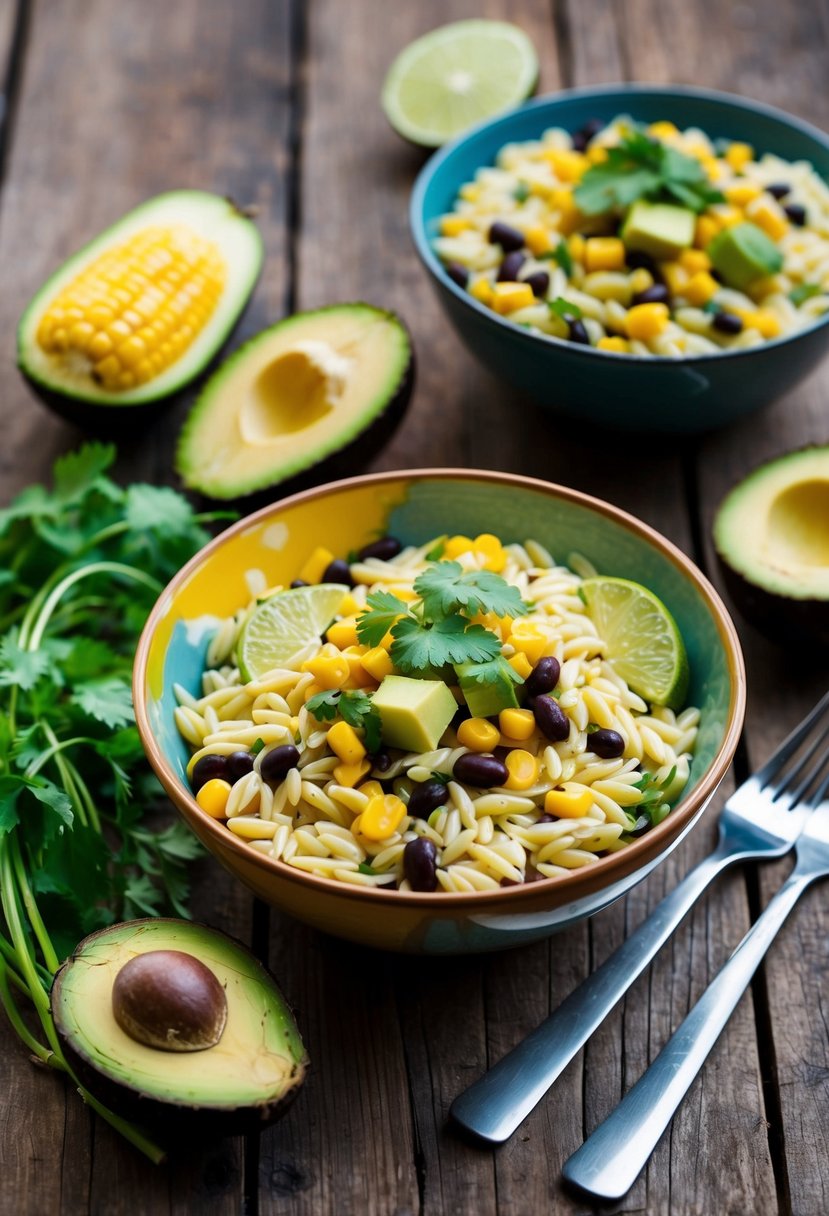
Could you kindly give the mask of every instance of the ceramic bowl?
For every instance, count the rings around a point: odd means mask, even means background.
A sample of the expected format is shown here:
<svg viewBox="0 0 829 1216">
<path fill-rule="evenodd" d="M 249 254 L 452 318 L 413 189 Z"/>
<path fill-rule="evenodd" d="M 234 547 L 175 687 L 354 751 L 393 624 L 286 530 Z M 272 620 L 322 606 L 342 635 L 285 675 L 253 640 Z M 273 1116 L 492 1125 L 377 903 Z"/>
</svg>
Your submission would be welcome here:
<svg viewBox="0 0 829 1216">
<path fill-rule="evenodd" d="M 327 932 L 370 946 L 421 953 L 465 953 L 513 946 L 541 938 L 608 905 L 649 873 L 672 849 L 697 820 L 731 761 L 744 713 L 744 668 L 735 629 L 715 591 L 687 557 L 648 526 L 610 505 L 567 488 L 508 474 L 448 469 L 365 475 L 295 495 L 241 520 L 206 546 L 171 581 L 152 611 L 139 644 L 134 671 L 134 697 L 138 727 L 151 764 L 182 816 L 213 856 L 262 899 Z M 176 682 L 198 696 L 208 642 L 219 621 L 249 601 L 251 590 L 291 582 L 310 551 L 320 543 L 343 555 L 381 534 L 392 533 L 405 543 L 420 544 L 449 530 L 463 534 L 496 533 L 504 542 L 536 538 L 561 559 L 576 549 L 604 573 L 629 577 L 646 584 L 671 608 L 687 644 L 692 677 L 688 703 L 701 707 L 700 732 L 690 778 L 681 802 L 660 825 L 626 848 L 566 876 L 480 893 L 408 893 L 353 886 L 314 876 L 255 851 L 199 809 L 184 774 L 190 753 L 174 724 Z"/>
<path fill-rule="evenodd" d="M 586 423 L 619 430 L 693 434 L 728 424 L 772 402 L 808 374 L 829 350 L 829 312 L 810 328 L 751 349 L 678 359 L 640 357 L 607 352 L 528 332 L 484 306 L 450 279 L 432 247 L 440 216 L 451 209 L 461 185 L 473 179 L 477 168 L 492 164 L 500 148 L 508 142 L 536 139 L 550 126 L 575 131 L 593 117 L 607 121 L 621 113 L 644 123 L 666 118 L 681 128 L 697 126 L 711 136 L 748 141 L 760 154 L 770 151 L 790 161 L 808 160 L 822 177 L 829 180 L 829 137 L 810 125 L 768 106 L 727 94 L 680 86 L 614 85 L 566 91 L 539 99 L 478 126 L 431 157 L 419 175 L 411 198 L 410 222 L 415 244 L 443 308 L 470 352 L 498 376 L 556 414 Z"/>
</svg>

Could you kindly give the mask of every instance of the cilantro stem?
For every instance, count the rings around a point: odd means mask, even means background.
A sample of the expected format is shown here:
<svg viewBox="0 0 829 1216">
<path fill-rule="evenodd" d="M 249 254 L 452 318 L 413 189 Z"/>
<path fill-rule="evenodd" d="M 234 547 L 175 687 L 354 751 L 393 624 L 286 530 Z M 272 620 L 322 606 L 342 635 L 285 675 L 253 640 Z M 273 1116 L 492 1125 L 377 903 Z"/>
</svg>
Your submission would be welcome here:
<svg viewBox="0 0 829 1216">
<path fill-rule="evenodd" d="M 65 791 L 71 802 L 80 822 L 84 826 L 89 826 L 85 807 L 80 793 L 76 786 L 73 776 L 73 769 L 59 752 L 55 750 L 54 759 Z M 58 743 L 57 737 L 51 727 L 45 720 L 41 720 L 40 724 L 47 741 L 53 746 Z"/>
<path fill-rule="evenodd" d="M 47 970 L 53 975 L 58 969 L 60 962 L 47 931 L 28 881 L 24 867 L 17 833 L 13 833 L 10 842 L 11 859 L 23 904 L 40 947 Z"/>
<path fill-rule="evenodd" d="M 32 651 L 37 649 L 53 612 L 65 592 L 78 581 L 95 574 L 108 573 L 122 576 L 142 584 L 157 594 L 163 589 L 161 583 L 152 576 L 137 568 L 119 562 L 107 561 L 100 561 L 75 569 L 52 588 L 37 616 L 27 643 L 23 648 Z"/>
<path fill-rule="evenodd" d="M 44 985 L 36 971 L 30 943 L 24 929 L 20 908 L 14 883 L 14 877 L 7 843 L 0 853 L 0 900 L 23 977 L 27 985 L 29 994 L 42 1022 L 49 1017 L 49 998 Z"/>
<path fill-rule="evenodd" d="M 25 770 L 25 775 L 30 778 L 36 776 L 48 761 L 67 748 L 79 745 L 95 745 L 98 741 L 90 737 L 76 736 L 53 744 L 42 752 Z M 48 726 L 43 720 L 38 723 L 45 732 Z"/>
<path fill-rule="evenodd" d="M 63 762 L 69 773 L 83 805 L 90 824 L 96 832 L 101 833 L 101 824 L 96 805 L 85 782 L 74 764 L 64 758 Z"/>
<path fill-rule="evenodd" d="M 29 1051 L 44 1063 L 48 1062 L 52 1053 L 37 1040 L 32 1035 L 23 1021 L 13 997 L 9 986 L 10 970 L 4 960 L 0 959 L 0 1000 L 8 1018 L 17 1034 Z"/>
</svg>

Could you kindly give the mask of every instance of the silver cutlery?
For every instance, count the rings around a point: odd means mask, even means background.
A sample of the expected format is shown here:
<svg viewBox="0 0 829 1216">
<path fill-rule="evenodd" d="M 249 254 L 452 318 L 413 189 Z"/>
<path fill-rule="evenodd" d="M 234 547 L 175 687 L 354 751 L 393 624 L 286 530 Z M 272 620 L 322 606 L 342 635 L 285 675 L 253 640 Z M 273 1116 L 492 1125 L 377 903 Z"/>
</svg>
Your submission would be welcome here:
<svg viewBox="0 0 829 1216">
<path fill-rule="evenodd" d="M 718 844 L 653 911 L 643 924 L 534 1031 L 453 1101 L 449 1115 L 463 1127 L 492 1144 L 508 1139 L 659 951 L 712 881 L 728 866 L 744 861 L 780 858 L 792 848 L 809 814 L 799 777 L 829 736 L 829 691 L 787 738 L 761 769 L 734 791 L 726 802 L 720 818 Z"/>
<path fill-rule="evenodd" d="M 602 1124 L 565 1163 L 563 1177 L 599 1198 L 618 1199 L 628 1191 L 644 1166 L 705 1061 L 787 916 L 810 883 L 829 875 L 829 776 L 825 776 L 806 805 L 813 808 L 795 845 L 797 860 L 794 870 L 649 1068 Z M 829 752 L 825 754 L 800 787 L 805 792 L 829 765 Z"/>
</svg>

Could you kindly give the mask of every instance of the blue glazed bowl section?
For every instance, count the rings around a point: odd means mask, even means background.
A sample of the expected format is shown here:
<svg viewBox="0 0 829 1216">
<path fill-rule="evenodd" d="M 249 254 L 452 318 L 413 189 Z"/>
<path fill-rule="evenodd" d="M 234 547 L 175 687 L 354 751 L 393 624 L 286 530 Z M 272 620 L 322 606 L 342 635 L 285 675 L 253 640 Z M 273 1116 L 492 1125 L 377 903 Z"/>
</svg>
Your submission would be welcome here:
<svg viewBox="0 0 829 1216">
<path fill-rule="evenodd" d="M 751 414 L 789 390 L 816 366 L 829 349 L 829 313 L 811 328 L 749 350 L 680 359 L 640 357 L 603 352 L 526 331 L 484 307 L 449 278 L 432 247 L 440 216 L 451 210 L 460 187 L 482 167 L 493 164 L 499 150 L 507 143 L 537 139 L 550 126 L 575 131 L 592 117 L 608 121 L 620 113 L 645 123 L 667 118 L 681 128 L 698 126 L 712 138 L 744 139 L 760 153 L 771 152 L 791 161 L 808 160 L 822 177 L 829 180 L 829 138 L 818 129 L 765 105 L 727 94 L 687 88 L 630 85 L 567 91 L 534 101 L 474 129 L 433 156 L 418 176 L 411 200 L 410 221 L 415 244 L 443 307 L 470 352 L 495 374 L 554 413 L 613 429 L 681 434 L 708 431 Z"/>
</svg>

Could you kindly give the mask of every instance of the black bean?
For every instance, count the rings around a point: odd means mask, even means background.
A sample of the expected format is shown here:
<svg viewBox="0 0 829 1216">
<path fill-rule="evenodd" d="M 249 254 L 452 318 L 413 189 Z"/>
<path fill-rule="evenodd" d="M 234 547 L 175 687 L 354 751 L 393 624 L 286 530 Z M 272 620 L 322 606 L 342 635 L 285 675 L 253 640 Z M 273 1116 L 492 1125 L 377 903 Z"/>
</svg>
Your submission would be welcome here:
<svg viewBox="0 0 829 1216">
<path fill-rule="evenodd" d="M 794 225 L 802 227 L 807 223 L 807 215 L 805 207 L 800 204 L 792 203 L 784 206 L 783 210 L 789 219 Z"/>
<path fill-rule="evenodd" d="M 466 267 L 455 261 L 446 264 L 445 271 L 450 279 L 463 289 L 465 289 L 468 283 L 469 273 Z"/>
<path fill-rule="evenodd" d="M 505 253 L 523 248 L 525 241 L 523 233 L 500 221 L 495 221 L 489 229 L 488 238 L 490 243 L 500 245 Z"/>
<path fill-rule="evenodd" d="M 472 715 L 471 712 L 466 705 L 461 705 L 455 712 L 450 724 L 453 730 L 457 731 L 462 722 L 469 719 Z"/>
<path fill-rule="evenodd" d="M 393 536 L 384 536 L 364 546 L 358 552 L 359 559 L 376 558 L 382 560 L 389 560 L 399 554 L 402 548 L 401 542 Z"/>
<path fill-rule="evenodd" d="M 337 558 L 331 561 L 323 573 L 321 580 L 322 583 L 343 583 L 349 586 L 353 585 L 350 569 L 348 564 L 345 560 Z"/>
<path fill-rule="evenodd" d="M 721 333 L 732 336 L 740 333 L 743 328 L 743 321 L 740 316 L 724 311 L 719 311 L 714 316 L 711 327 Z"/>
<path fill-rule="evenodd" d="M 539 298 L 545 298 L 549 289 L 550 279 L 549 274 L 545 271 L 538 271 L 526 276 L 523 281 L 530 285 L 534 295 Z"/>
<path fill-rule="evenodd" d="M 588 735 L 588 748 L 600 757 L 605 759 L 616 758 L 623 755 L 625 746 L 624 739 L 618 732 L 611 729 L 601 728 Z"/>
<path fill-rule="evenodd" d="M 575 132 L 574 132 L 571 138 L 573 151 L 582 152 L 586 150 L 588 141 L 584 132 L 580 130 Z"/>
<path fill-rule="evenodd" d="M 453 768 L 453 775 L 456 780 L 477 787 L 486 788 L 503 786 L 508 779 L 509 775 L 506 765 L 492 755 L 485 755 L 469 752 L 459 757 L 456 761 Z"/>
<path fill-rule="evenodd" d="M 791 189 L 790 184 L 783 182 L 769 184 L 765 189 L 769 193 L 775 198 L 779 200 L 783 198 L 790 193 Z"/>
<path fill-rule="evenodd" d="M 560 663 L 554 656 L 546 656 L 539 660 L 526 680 L 524 686 L 528 695 L 534 697 L 552 691 L 558 682 L 560 674 Z"/>
<path fill-rule="evenodd" d="M 194 793 L 198 793 L 199 789 L 208 781 L 214 779 L 228 780 L 227 760 L 225 756 L 214 754 L 207 754 L 195 763 L 190 779 L 192 789 Z"/>
<path fill-rule="evenodd" d="M 447 789 L 444 783 L 437 780 L 432 780 L 426 782 L 415 784 L 412 790 L 407 807 L 407 813 L 414 818 L 427 819 L 432 812 L 448 801 Z"/>
<path fill-rule="evenodd" d="M 309 585 L 306 580 L 299 578 L 293 580 L 290 584 L 290 588 L 298 588 L 303 587 Z"/>
<path fill-rule="evenodd" d="M 571 342 L 584 345 L 590 345 L 590 339 L 586 328 L 580 319 L 568 317 L 566 318 L 568 326 L 568 337 Z"/>
<path fill-rule="evenodd" d="M 547 695 L 529 698 L 526 705 L 533 713 L 537 725 L 545 737 L 553 741 L 563 741 L 569 737 L 570 729 L 570 723 L 568 717 L 555 700 Z"/>
<path fill-rule="evenodd" d="M 227 763 L 228 779 L 233 783 L 245 776 L 253 770 L 254 764 L 254 759 L 250 752 L 241 750 L 231 754 L 227 758 Z"/>
<path fill-rule="evenodd" d="M 434 891 L 437 886 L 437 850 L 433 841 L 425 836 L 408 842 L 403 852 L 403 869 L 412 891 Z"/>
<path fill-rule="evenodd" d="M 497 281 L 502 282 L 507 281 L 512 282 L 517 281 L 519 272 L 526 259 L 523 253 L 517 250 L 514 250 L 506 254 L 498 271 L 497 277 Z"/>
<path fill-rule="evenodd" d="M 653 276 L 656 280 L 660 277 L 657 265 L 653 258 L 645 252 L 636 250 L 630 250 L 626 252 L 625 259 L 627 265 L 629 269 L 647 269 Z"/>
<path fill-rule="evenodd" d="M 300 754 L 297 748 L 290 744 L 275 747 L 263 755 L 260 765 L 260 774 L 263 780 L 269 783 L 278 781 L 285 777 L 288 772 L 298 764 Z"/>
<path fill-rule="evenodd" d="M 597 118 L 591 118 L 578 130 L 571 136 L 573 149 L 577 151 L 584 151 L 589 145 L 592 140 L 607 124 L 602 120 Z"/>
<path fill-rule="evenodd" d="M 553 815 L 547 812 L 542 812 L 536 821 L 537 824 L 542 823 L 553 822 L 555 818 Z"/>
<path fill-rule="evenodd" d="M 632 298 L 632 304 L 636 305 L 652 303 L 661 303 L 668 304 L 670 298 L 670 294 L 667 287 L 661 283 L 654 283 L 649 287 L 640 292 L 636 293 Z"/>
<path fill-rule="evenodd" d="M 392 761 L 390 755 L 386 752 L 379 752 L 370 757 L 372 765 L 372 769 L 381 773 L 385 772 L 390 768 Z"/>
<path fill-rule="evenodd" d="M 644 814 L 640 814 L 636 820 L 633 827 L 628 830 L 628 835 L 640 835 L 651 827 L 650 818 Z"/>
</svg>

